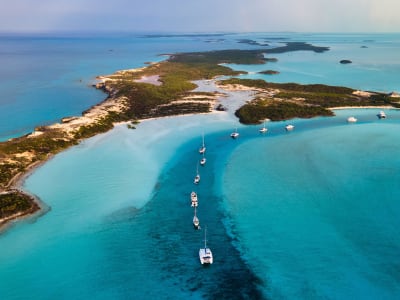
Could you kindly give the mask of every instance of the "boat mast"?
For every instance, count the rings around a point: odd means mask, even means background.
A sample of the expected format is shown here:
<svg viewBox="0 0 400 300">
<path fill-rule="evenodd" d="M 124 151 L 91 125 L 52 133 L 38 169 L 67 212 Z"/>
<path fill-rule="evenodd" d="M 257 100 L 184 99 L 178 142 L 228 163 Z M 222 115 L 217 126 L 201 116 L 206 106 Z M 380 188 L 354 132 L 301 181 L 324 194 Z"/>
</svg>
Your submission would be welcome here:
<svg viewBox="0 0 400 300">
<path fill-rule="evenodd" d="M 207 228 L 205 228 L 205 233 L 204 246 L 205 251 L 207 247 L 206 243 L 207 241 L 206 236 Z"/>
</svg>

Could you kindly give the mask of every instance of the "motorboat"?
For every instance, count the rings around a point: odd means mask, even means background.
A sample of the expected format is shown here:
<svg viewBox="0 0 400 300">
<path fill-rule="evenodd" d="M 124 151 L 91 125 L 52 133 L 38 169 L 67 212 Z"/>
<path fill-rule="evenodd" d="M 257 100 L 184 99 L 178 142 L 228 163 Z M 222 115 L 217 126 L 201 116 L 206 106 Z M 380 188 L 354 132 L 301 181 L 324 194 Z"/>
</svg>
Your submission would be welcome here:
<svg viewBox="0 0 400 300">
<path fill-rule="evenodd" d="M 197 193 L 193 191 L 192 191 L 190 196 L 191 198 L 191 206 L 193 207 L 197 207 L 198 205 L 198 200 Z"/>
</svg>

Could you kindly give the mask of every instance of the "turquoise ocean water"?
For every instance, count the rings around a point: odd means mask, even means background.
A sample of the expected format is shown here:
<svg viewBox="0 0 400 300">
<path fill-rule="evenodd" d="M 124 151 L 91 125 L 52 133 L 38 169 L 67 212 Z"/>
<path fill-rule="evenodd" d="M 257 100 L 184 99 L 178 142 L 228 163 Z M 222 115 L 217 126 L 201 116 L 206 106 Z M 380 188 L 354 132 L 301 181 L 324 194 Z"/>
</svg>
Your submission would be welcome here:
<svg viewBox="0 0 400 300">
<path fill-rule="evenodd" d="M 287 122 L 268 123 L 269 132 L 263 136 L 258 133 L 258 126 L 240 126 L 231 113 L 179 117 L 142 122 L 135 131 L 122 125 L 105 134 L 97 136 L 56 156 L 27 179 L 23 188 L 39 196 L 51 210 L 42 217 L 19 222 L 0 235 L 0 299 L 263 299 L 396 299 L 400 297 L 399 251 L 400 245 L 400 212 L 399 195 L 400 169 L 398 132 L 400 128 L 400 111 L 386 110 L 388 118 L 380 121 L 376 116 L 379 109 L 336 110 L 336 117 L 290 121 L 296 126 L 294 132 L 286 133 L 284 127 Z M 68 62 L 68 71 L 49 64 L 49 74 L 59 74 L 59 81 L 49 84 L 47 93 L 57 95 L 59 86 L 75 84 L 87 95 L 71 89 L 71 97 L 60 116 L 75 114 L 103 97 L 86 86 L 97 75 L 120 69 L 141 66 L 145 61 L 160 59 L 155 54 L 194 49 L 251 48 L 256 47 L 237 43 L 237 39 L 246 37 L 276 43 L 287 40 L 299 40 L 332 47 L 330 52 L 319 54 L 298 52 L 276 55 L 278 62 L 258 69 L 277 69 L 282 73 L 268 78 L 278 81 L 313 82 L 346 85 L 354 88 L 399 91 L 400 87 L 393 78 L 400 75 L 398 51 L 400 35 L 368 35 L 255 34 L 193 37 L 113 38 L 113 47 L 106 38 L 74 39 L 75 59 Z M 15 79 L 23 75 L 16 72 L 9 84 L 19 85 L 27 96 L 21 99 L 17 93 L 10 99 L 27 101 L 14 107 L 30 105 L 41 113 L 24 115 L 27 123 L 11 125 L 12 130 L 2 130 L 3 137 L 60 118 L 41 109 L 51 97 L 36 98 L 38 86 L 29 80 L 40 77 L 27 76 L 25 85 Z M 208 242 L 214 253 L 214 264 L 207 268 L 200 267 L 197 250 L 203 243 L 203 231 L 194 231 L 191 222 L 193 214 L 188 196 L 194 188 L 199 194 L 198 214 L 202 225 L 208 227 Z M 201 182 L 196 188 L 192 182 L 199 158 L 198 149 L 204 131 L 207 148 L 207 165 L 200 168 Z M 63 48 L 66 40 L 47 38 L 33 43 L 48 43 Z M 238 97 L 224 100 L 234 103 L 247 100 L 245 92 Z M 233 141 L 228 134 L 237 126 L 241 136 Z M 338 65 L 338 59 L 353 59 L 353 65 Z M 92 58 L 89 45 L 97 44 L 100 50 Z M 347 124 L 346 120 L 352 114 L 360 120 L 355 124 Z M 125 55 L 114 55 L 118 48 Z M 252 66 L 237 67 L 250 70 Z"/>
</svg>

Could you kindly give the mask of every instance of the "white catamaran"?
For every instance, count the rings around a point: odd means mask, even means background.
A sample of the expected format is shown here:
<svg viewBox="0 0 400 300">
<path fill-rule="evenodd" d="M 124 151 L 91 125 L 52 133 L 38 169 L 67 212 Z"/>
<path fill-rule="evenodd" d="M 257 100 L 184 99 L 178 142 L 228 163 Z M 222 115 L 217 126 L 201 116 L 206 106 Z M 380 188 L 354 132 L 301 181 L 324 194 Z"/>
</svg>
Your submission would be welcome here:
<svg viewBox="0 0 400 300">
<path fill-rule="evenodd" d="M 204 248 L 199 248 L 199 258 L 202 265 L 205 264 L 212 264 L 213 262 L 213 255 L 210 248 L 207 248 L 207 243 L 206 234 L 207 230 L 205 227 L 205 231 Z"/>
<path fill-rule="evenodd" d="M 236 130 L 229 135 L 234 139 L 238 138 L 239 137 L 239 133 L 237 132 L 237 128 L 234 129 Z"/>
</svg>

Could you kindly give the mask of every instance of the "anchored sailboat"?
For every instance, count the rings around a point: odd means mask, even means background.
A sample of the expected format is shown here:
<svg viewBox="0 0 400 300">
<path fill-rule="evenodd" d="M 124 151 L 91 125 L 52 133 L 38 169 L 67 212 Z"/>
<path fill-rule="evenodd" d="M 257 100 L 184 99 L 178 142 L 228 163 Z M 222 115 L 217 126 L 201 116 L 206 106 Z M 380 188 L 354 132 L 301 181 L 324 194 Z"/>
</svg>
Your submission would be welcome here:
<svg viewBox="0 0 400 300">
<path fill-rule="evenodd" d="M 200 222 L 197 216 L 196 212 L 196 208 L 197 204 L 194 208 L 194 213 L 193 222 L 194 228 L 198 230 L 199 228 L 200 230 Z"/>
<path fill-rule="evenodd" d="M 206 163 L 206 159 L 204 155 L 204 154 L 203 152 L 203 156 L 201 160 L 200 159 L 200 163 L 203 167 Z"/>
<path fill-rule="evenodd" d="M 231 137 L 235 139 L 239 136 L 239 133 L 237 132 L 237 128 L 235 128 L 235 131 L 230 134 Z"/>
<path fill-rule="evenodd" d="M 262 133 L 266 133 L 268 130 L 265 125 L 265 120 L 264 123 L 263 127 L 259 129 L 259 132 Z"/>
<path fill-rule="evenodd" d="M 212 264 L 213 262 L 213 255 L 210 248 L 207 248 L 207 240 L 206 238 L 207 228 L 205 228 L 205 232 L 204 247 L 199 249 L 199 258 L 202 265 L 205 264 Z"/>
<path fill-rule="evenodd" d="M 200 181 L 200 175 L 198 169 L 198 163 L 197 166 L 196 175 L 194 179 L 194 184 L 198 184 Z"/>
<path fill-rule="evenodd" d="M 202 145 L 199 149 L 199 153 L 202 154 L 204 154 L 206 150 L 204 138 L 204 132 L 202 135 Z"/>
</svg>

